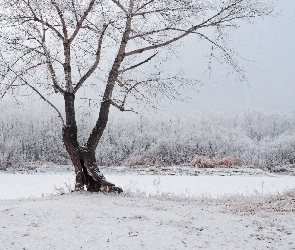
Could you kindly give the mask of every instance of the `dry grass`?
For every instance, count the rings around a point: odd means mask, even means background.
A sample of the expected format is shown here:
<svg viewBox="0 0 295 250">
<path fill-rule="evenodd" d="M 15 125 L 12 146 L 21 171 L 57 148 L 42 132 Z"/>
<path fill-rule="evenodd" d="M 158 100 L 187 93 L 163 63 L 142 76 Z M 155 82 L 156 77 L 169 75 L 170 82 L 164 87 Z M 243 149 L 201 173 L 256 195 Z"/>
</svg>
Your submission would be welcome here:
<svg viewBox="0 0 295 250">
<path fill-rule="evenodd" d="M 190 163 L 194 166 L 196 166 L 200 168 L 213 168 L 221 166 L 231 167 L 239 164 L 239 161 L 232 157 L 226 157 L 214 159 L 212 159 L 205 157 L 198 156 Z"/>
<path fill-rule="evenodd" d="M 226 206 L 226 210 L 235 213 L 239 213 L 254 214 L 261 211 L 276 212 L 283 213 L 288 212 L 295 213 L 295 189 L 293 189 L 280 194 L 275 195 L 259 196 L 250 197 L 242 196 L 236 197 L 231 197 L 222 201 Z"/>
<path fill-rule="evenodd" d="M 195 167 L 196 166 L 200 168 L 213 168 L 223 166 L 228 167 L 235 166 L 239 164 L 239 161 L 233 157 L 227 157 L 211 159 L 207 157 L 199 156 L 198 156 L 194 158 L 194 159 L 191 163 L 191 165 Z M 163 166 L 163 163 L 161 162 L 156 161 L 148 157 L 140 156 L 136 156 L 138 157 L 132 157 L 125 161 L 125 164 L 129 166 Z"/>
<path fill-rule="evenodd" d="M 159 165 L 154 162 L 154 161 L 147 157 L 141 156 L 136 156 L 138 157 L 133 157 L 126 160 L 126 165 L 131 166 L 150 166 Z"/>
</svg>

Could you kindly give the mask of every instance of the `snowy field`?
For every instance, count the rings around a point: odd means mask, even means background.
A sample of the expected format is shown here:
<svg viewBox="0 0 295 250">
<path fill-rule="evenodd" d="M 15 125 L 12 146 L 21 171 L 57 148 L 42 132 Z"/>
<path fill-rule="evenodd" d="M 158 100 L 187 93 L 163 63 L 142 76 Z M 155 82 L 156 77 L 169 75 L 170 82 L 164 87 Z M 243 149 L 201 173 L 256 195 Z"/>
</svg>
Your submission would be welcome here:
<svg viewBox="0 0 295 250">
<path fill-rule="evenodd" d="M 113 249 L 220 249 L 232 250 L 241 249 L 295 249 L 295 176 L 268 175 L 258 176 L 245 175 L 223 176 L 219 175 L 187 176 L 152 175 L 118 174 L 106 174 L 106 178 L 117 185 L 122 187 L 126 191 L 121 195 L 110 195 L 82 192 L 60 195 L 60 193 L 67 192 L 74 183 L 74 175 L 67 173 L 28 174 L 0 172 L 1 189 L 0 194 L 0 235 L 1 249 L 51 249 Z M 30 197 L 30 199 L 20 199 Z"/>
<path fill-rule="evenodd" d="M 210 176 L 206 175 L 202 176 L 159 176 L 126 174 L 124 175 L 114 175 L 108 174 L 104 176 L 110 181 L 123 188 L 123 190 L 130 192 L 141 193 L 148 195 L 160 195 L 167 194 L 190 198 L 206 197 L 211 198 L 218 198 L 233 195 L 240 195 L 247 196 L 273 194 L 281 193 L 290 189 L 295 189 L 295 176 L 282 176 L 278 175 L 266 176 Z M 74 175 L 69 173 L 67 174 L 40 174 L 0 173 L 0 182 L 2 187 L 0 193 L 0 199 L 38 198 L 40 197 L 58 193 L 58 190 L 68 191 L 69 187 L 74 188 Z"/>
<path fill-rule="evenodd" d="M 135 194 L 125 194 L 117 196 L 83 192 L 63 195 L 44 197 L 39 199 L 5 200 L 0 202 L 0 235 L 1 249 L 43 249 L 58 249 L 62 250 L 83 249 L 136 249 L 158 249 L 162 250 L 187 249 L 233 250 L 240 249 L 265 249 L 290 250 L 295 249 L 295 191 L 281 196 L 253 197 L 248 199 L 244 197 L 235 197 L 217 200 L 203 199 L 198 200 L 181 198 L 168 198 L 164 196 L 147 197 Z"/>
</svg>

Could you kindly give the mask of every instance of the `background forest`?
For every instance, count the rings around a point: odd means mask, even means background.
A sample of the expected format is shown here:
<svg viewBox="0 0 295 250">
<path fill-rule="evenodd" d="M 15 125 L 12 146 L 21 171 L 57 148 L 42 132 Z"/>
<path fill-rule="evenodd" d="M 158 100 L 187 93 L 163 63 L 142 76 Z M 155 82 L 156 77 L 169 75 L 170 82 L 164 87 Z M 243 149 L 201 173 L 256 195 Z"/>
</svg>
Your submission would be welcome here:
<svg viewBox="0 0 295 250">
<path fill-rule="evenodd" d="M 246 165 L 271 169 L 276 165 L 295 164 L 295 113 L 266 112 L 255 110 L 246 110 L 242 113 L 234 116 L 221 113 L 211 113 L 206 115 L 194 114 L 176 117 L 145 115 L 111 117 L 106 130 L 96 152 L 99 165 L 171 165 L 194 164 L 204 166 L 221 165 Z M 37 112 L 33 105 L 19 106 L 16 102 L 4 103 L 7 108 L 0 116 L 0 168 L 4 169 L 9 166 L 18 166 L 25 163 L 38 161 L 47 162 L 53 162 L 59 164 L 69 164 L 70 161 L 62 142 L 60 126 L 60 122 L 55 112 L 41 103 Z M 85 119 L 79 121 L 80 141 L 84 141 L 95 121 L 90 118 L 88 110 L 78 110 Z"/>
</svg>

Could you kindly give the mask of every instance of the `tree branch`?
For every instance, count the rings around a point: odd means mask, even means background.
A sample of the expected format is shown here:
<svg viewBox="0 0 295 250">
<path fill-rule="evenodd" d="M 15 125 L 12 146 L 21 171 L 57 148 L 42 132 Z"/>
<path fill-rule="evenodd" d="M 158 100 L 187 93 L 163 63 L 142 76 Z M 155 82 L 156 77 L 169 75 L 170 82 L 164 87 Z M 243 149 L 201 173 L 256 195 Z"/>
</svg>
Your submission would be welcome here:
<svg viewBox="0 0 295 250">
<path fill-rule="evenodd" d="M 44 25 L 49 28 L 54 32 L 55 32 L 60 39 L 64 40 L 64 38 L 56 28 L 52 25 L 47 22 L 45 22 L 41 17 L 41 19 L 37 17 L 36 13 L 35 12 L 31 6 L 30 3 L 30 1 L 25 1 L 23 0 L 23 2 L 27 5 L 31 12 L 33 16 L 33 20 L 31 17 L 25 17 L 23 18 L 28 18 L 28 21 L 32 20 L 33 21 L 38 22 Z"/>
<path fill-rule="evenodd" d="M 133 14 L 133 16 L 144 16 L 149 14 L 158 13 L 165 11 L 175 11 L 180 10 L 183 8 L 181 7 L 172 9 L 165 8 L 161 9 L 157 9 L 149 11 L 137 13 Z"/>
<path fill-rule="evenodd" d="M 165 27 L 167 28 L 156 30 L 155 30 L 141 34 L 139 34 L 132 36 L 129 37 L 129 40 L 132 40 L 138 38 L 143 38 L 144 36 L 151 35 L 165 31 L 167 31 L 172 28 Z"/>
<path fill-rule="evenodd" d="M 55 0 L 51 0 L 52 5 L 54 6 L 57 12 L 61 22 L 64 36 L 63 46 L 64 50 L 64 65 L 63 63 L 64 70 L 64 74 L 66 87 L 66 91 L 72 93 L 73 93 L 72 75 L 71 72 L 71 46 L 70 42 L 68 38 L 68 33 L 66 23 L 61 10 Z"/>
<path fill-rule="evenodd" d="M 242 79 L 246 78 L 245 77 L 242 73 L 241 67 L 240 69 L 237 64 L 226 48 L 215 42 L 211 39 L 205 35 L 201 33 L 197 32 L 196 33 L 196 34 L 208 41 L 216 47 L 221 50 L 227 59 L 228 62 L 232 67 L 235 71 L 241 74 Z"/>
<path fill-rule="evenodd" d="M 46 98 L 34 87 L 26 81 L 25 80 L 21 78 L 21 80 L 25 82 L 26 86 L 27 85 L 39 95 L 41 99 L 42 99 L 46 102 L 58 113 L 58 117 L 61 119 L 63 127 L 65 126 L 65 122 L 63 117 L 62 116 L 60 112 L 56 107 L 55 105 L 54 105 Z"/>
<path fill-rule="evenodd" d="M 129 91 L 128 90 L 128 89 L 117 77 L 116 81 L 120 87 L 125 88 L 125 90 Z"/>
<path fill-rule="evenodd" d="M 138 114 L 137 112 L 132 109 L 125 109 L 124 106 L 124 102 L 122 102 L 122 105 L 118 105 L 117 103 L 112 100 L 109 100 L 111 105 L 113 106 L 122 112 L 133 112 L 137 114 Z"/>
<path fill-rule="evenodd" d="M 82 26 L 82 24 L 90 12 L 95 2 L 95 0 L 92 0 L 89 4 L 88 8 L 87 9 L 84 13 L 83 16 L 82 16 L 77 24 L 76 28 L 74 32 L 69 40 L 69 43 L 71 43 L 74 39 L 78 33 L 80 29 Z"/>
<path fill-rule="evenodd" d="M 16 78 L 18 78 L 22 81 L 34 91 L 46 102 L 58 113 L 58 117 L 61 119 L 63 127 L 64 125 L 65 127 L 65 123 L 63 118 L 59 110 L 45 97 L 33 86 L 26 81 L 22 76 L 18 74 L 12 69 L 10 69 L 16 76 Z"/>
<path fill-rule="evenodd" d="M 97 67 L 100 61 L 101 51 L 102 44 L 104 35 L 106 30 L 108 26 L 109 25 L 104 25 L 102 32 L 98 41 L 98 45 L 96 53 L 96 58 L 94 63 L 84 76 L 81 78 L 77 84 L 74 89 L 74 93 L 76 93 L 81 86 L 83 85 L 86 80 L 90 77 Z"/>
<path fill-rule="evenodd" d="M 144 48 L 139 49 L 128 52 L 125 55 L 126 57 L 129 56 L 136 54 L 139 54 L 149 50 L 153 50 L 158 48 L 166 46 L 181 39 L 182 38 L 188 35 L 197 28 L 195 27 L 193 27 L 189 29 L 181 35 L 179 36 L 162 43 L 154 45 L 148 46 Z"/>
<path fill-rule="evenodd" d="M 4 95 L 5 96 L 8 91 L 13 85 L 17 79 L 19 77 L 15 76 L 10 84 L 8 84 L 0 98 L 1 99 L 3 99 Z"/>
<path fill-rule="evenodd" d="M 43 28 L 42 42 L 42 46 L 46 57 L 46 60 L 48 68 L 49 71 L 52 79 L 53 85 L 55 92 L 58 92 L 62 94 L 63 96 L 65 93 L 65 92 L 59 85 L 56 78 L 56 74 L 51 61 L 51 57 L 49 51 L 47 49 L 45 42 L 45 34 L 46 30 Z"/>
<path fill-rule="evenodd" d="M 78 17 L 75 5 L 74 0 L 71 0 L 72 5 L 73 9 L 73 10 L 77 24 L 79 23 Z"/>
<path fill-rule="evenodd" d="M 150 1 L 144 4 L 135 11 L 135 13 L 136 13 L 141 10 L 143 9 L 150 4 L 156 0 L 150 0 Z"/>
<path fill-rule="evenodd" d="M 52 5 L 54 6 L 57 12 L 61 22 L 62 26 L 62 28 L 64 36 L 64 40 L 67 41 L 68 41 L 68 34 L 66 25 L 65 20 L 63 16 L 63 14 L 59 7 L 55 1 L 56 0 L 51 0 Z"/>
<path fill-rule="evenodd" d="M 127 10 L 121 5 L 119 1 L 113 0 L 111 1 L 116 4 L 125 14 L 128 14 Z"/>
<path fill-rule="evenodd" d="M 240 3 L 244 1 L 245 0 L 236 0 L 236 1 L 229 5 L 223 8 L 214 15 L 206 20 L 199 24 L 195 25 L 188 29 L 183 31 L 183 34 L 180 35 L 169 40 L 168 41 L 153 45 L 149 46 L 139 49 L 131 51 L 126 53 L 125 56 L 130 56 L 135 54 L 139 54 L 149 50 L 153 50 L 162 47 L 166 46 L 177 41 L 194 32 L 198 29 L 210 26 L 215 26 L 219 25 L 219 24 L 227 21 L 226 19 L 224 20 L 222 19 L 218 21 L 210 23 L 213 20 L 219 16 L 223 13 L 231 9 L 233 9 Z M 167 30 L 171 29 L 172 30 L 174 28 L 166 28 Z"/>
<path fill-rule="evenodd" d="M 131 70 L 144 64 L 148 62 L 149 61 L 159 53 L 155 53 L 155 54 L 151 56 L 145 60 L 139 63 L 128 68 L 124 69 L 118 71 L 119 74 L 125 72 L 129 70 Z"/>
<path fill-rule="evenodd" d="M 91 133 L 88 139 L 86 144 L 89 149 L 95 149 L 97 146 L 100 140 L 108 121 L 109 111 L 111 103 L 110 102 L 115 84 L 118 76 L 118 70 L 121 64 L 125 57 L 125 50 L 127 45 L 131 30 L 132 20 L 132 15 L 127 15 L 125 26 L 125 30 L 124 30 L 119 49 L 114 61 L 108 77 L 107 83 L 105 88 L 98 118 L 96 124 Z M 134 1 L 130 0 L 129 5 L 129 11 L 131 14 L 134 6 Z"/>
</svg>

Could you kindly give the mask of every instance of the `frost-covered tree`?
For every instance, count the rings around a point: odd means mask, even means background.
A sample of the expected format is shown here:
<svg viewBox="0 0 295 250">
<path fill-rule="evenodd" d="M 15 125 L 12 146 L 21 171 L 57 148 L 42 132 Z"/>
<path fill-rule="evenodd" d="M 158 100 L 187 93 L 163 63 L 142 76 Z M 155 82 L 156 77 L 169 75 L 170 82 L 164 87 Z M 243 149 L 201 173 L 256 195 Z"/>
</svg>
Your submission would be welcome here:
<svg viewBox="0 0 295 250">
<path fill-rule="evenodd" d="M 161 51 L 188 36 L 194 36 L 207 42 L 222 55 L 222 59 L 237 71 L 241 71 L 233 56 L 233 52 L 225 45 L 228 39 L 227 32 L 238 24 L 242 20 L 248 21 L 258 17 L 269 15 L 272 11 L 272 6 L 261 0 L 103 0 L 2 0 L 0 4 L 1 88 L 1 97 L 8 93 L 18 94 L 16 88 L 29 89 L 38 95 L 56 110 L 61 121 L 63 142 L 75 168 L 76 176 L 76 190 L 82 189 L 86 184 L 87 190 L 96 191 L 103 190 L 121 192 L 122 190 L 107 182 L 97 167 L 95 151 L 101 139 L 107 124 L 111 105 L 121 111 L 133 111 L 133 105 L 147 101 L 152 103 L 162 96 L 176 97 L 178 88 L 186 83 L 176 76 L 165 74 L 161 71 Z M 97 117 L 96 122 L 88 138 L 83 145 L 78 140 L 78 134 L 75 105 L 77 101 L 75 97 L 83 92 L 88 99 L 98 99 L 98 115 L 94 110 L 92 115 Z M 64 109 L 58 106 L 59 97 L 63 97 Z"/>
</svg>

